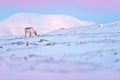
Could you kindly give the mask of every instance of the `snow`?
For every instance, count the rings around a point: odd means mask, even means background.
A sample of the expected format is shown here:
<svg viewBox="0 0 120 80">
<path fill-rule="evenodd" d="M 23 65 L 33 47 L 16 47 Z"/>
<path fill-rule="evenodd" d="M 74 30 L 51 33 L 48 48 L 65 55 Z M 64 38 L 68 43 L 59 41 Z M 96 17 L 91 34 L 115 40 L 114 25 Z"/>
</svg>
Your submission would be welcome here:
<svg viewBox="0 0 120 80">
<path fill-rule="evenodd" d="M 119 48 L 120 40 L 120 21 L 117 21 L 117 22 L 102 24 L 102 27 L 99 27 L 99 24 L 97 25 L 86 26 L 82 27 L 80 26 L 67 29 L 63 29 L 54 31 L 44 34 L 39 34 L 38 36 L 32 37 L 24 37 L 24 35 L 10 36 L 4 37 L 0 37 L 0 80 L 120 80 L 120 46 Z"/>
<path fill-rule="evenodd" d="M 8 36 L 15 35 L 23 35 L 24 33 L 24 28 L 26 27 L 30 27 L 28 26 L 35 28 L 35 30 L 39 33 L 37 34 L 45 33 L 56 30 L 64 28 L 68 28 L 80 26 L 86 26 L 95 24 L 94 22 L 88 21 L 81 21 L 76 18 L 75 18 L 71 16 L 59 14 L 43 15 L 39 14 L 27 13 L 16 13 L 18 14 L 14 14 L 14 15 L 9 17 L 9 18 L 5 20 L 0 22 L 0 36 L 6 36 L 10 35 Z M 4 28 L 4 32 L 3 34 L 3 30 Z"/>
</svg>

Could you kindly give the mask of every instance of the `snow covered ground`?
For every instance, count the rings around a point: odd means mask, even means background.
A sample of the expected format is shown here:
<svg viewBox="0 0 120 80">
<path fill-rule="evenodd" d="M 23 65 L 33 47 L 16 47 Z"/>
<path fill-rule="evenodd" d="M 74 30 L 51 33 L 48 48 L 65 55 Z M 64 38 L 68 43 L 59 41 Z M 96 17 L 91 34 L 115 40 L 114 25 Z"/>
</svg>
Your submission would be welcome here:
<svg viewBox="0 0 120 80">
<path fill-rule="evenodd" d="M 14 36 L 0 37 L 0 80 L 120 80 L 120 22 L 118 21 L 119 22 L 115 22 L 107 24 L 102 24 L 102 26 L 98 25 L 89 26 L 83 27 L 79 27 L 67 29 L 63 29 L 51 32 L 46 34 L 42 34 L 35 37 L 29 37 L 25 38 L 24 36 Z"/>
</svg>

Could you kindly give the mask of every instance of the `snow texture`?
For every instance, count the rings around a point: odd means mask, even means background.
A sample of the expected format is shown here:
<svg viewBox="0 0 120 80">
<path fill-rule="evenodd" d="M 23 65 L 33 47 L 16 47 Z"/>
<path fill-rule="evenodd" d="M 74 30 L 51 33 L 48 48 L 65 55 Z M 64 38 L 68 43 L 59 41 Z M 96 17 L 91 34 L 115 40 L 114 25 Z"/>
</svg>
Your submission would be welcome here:
<svg viewBox="0 0 120 80">
<path fill-rule="evenodd" d="M 0 37 L 0 80 L 120 80 L 120 23 L 119 21 L 111 23 L 103 24 L 102 24 L 90 26 L 78 27 L 71 28 L 58 30 L 44 34 L 39 34 L 38 36 L 32 37 L 16 36 L 14 36 Z"/>
</svg>

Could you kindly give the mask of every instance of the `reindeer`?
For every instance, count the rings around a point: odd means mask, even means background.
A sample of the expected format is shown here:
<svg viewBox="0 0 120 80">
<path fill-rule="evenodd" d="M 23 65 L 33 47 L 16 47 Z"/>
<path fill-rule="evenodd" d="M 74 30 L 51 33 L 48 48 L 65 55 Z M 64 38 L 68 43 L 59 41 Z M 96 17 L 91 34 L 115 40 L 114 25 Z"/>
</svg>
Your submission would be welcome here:
<svg viewBox="0 0 120 80">
<path fill-rule="evenodd" d="M 28 33 L 30 37 L 32 36 L 36 36 L 37 34 L 35 30 L 34 31 L 33 27 L 27 27 L 24 29 L 25 33 L 25 37 L 26 37 Z"/>
</svg>

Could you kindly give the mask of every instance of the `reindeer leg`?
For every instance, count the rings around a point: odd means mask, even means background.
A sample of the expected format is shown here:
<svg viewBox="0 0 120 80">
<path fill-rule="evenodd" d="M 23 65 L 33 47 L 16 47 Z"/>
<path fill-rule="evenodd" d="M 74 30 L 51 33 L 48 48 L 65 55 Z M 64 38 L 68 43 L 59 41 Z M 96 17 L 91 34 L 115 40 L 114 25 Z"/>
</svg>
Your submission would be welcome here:
<svg viewBox="0 0 120 80">
<path fill-rule="evenodd" d="M 34 36 L 37 36 L 37 34 L 34 30 L 33 34 L 34 32 Z"/>
<path fill-rule="evenodd" d="M 26 30 L 25 32 L 25 38 L 26 36 Z"/>
<path fill-rule="evenodd" d="M 30 38 L 32 34 L 31 33 L 30 31 Z"/>
</svg>

